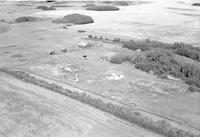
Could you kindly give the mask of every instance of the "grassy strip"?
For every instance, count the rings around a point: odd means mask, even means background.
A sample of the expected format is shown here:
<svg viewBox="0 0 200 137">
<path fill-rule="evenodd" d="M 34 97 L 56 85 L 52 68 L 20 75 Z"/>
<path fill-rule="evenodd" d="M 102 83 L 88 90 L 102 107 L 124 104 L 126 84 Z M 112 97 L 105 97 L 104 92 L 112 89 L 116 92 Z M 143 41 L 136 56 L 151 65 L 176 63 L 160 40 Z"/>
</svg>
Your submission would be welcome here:
<svg viewBox="0 0 200 137">
<path fill-rule="evenodd" d="M 111 114 L 127 121 L 131 123 L 136 124 L 142 127 L 163 135 L 167 137 L 200 137 L 200 135 L 195 135 L 190 132 L 174 127 L 165 121 L 163 120 L 154 121 L 154 120 L 148 117 L 143 116 L 139 113 L 134 110 L 133 109 L 133 108 L 121 105 L 121 106 L 111 103 L 107 103 L 102 101 L 101 99 L 93 98 L 85 93 L 73 92 L 60 86 L 53 83 L 49 83 L 43 80 L 35 78 L 35 77 L 21 71 L 11 71 L 4 69 L 0 69 L 0 71 L 2 71 L 12 75 L 19 79 L 23 80 L 48 89 L 54 91 L 82 102 L 90 105 L 103 111 L 107 112 Z"/>
</svg>

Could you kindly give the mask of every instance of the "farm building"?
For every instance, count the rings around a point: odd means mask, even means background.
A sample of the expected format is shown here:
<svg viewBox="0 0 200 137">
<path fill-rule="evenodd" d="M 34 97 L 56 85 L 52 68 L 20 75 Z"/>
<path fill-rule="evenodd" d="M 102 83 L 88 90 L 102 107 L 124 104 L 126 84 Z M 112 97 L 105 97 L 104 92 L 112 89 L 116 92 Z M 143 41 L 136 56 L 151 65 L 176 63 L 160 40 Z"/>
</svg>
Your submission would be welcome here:
<svg viewBox="0 0 200 137">
<path fill-rule="evenodd" d="M 77 45 L 81 48 L 86 48 L 91 47 L 91 44 L 87 42 L 81 42 Z"/>
</svg>

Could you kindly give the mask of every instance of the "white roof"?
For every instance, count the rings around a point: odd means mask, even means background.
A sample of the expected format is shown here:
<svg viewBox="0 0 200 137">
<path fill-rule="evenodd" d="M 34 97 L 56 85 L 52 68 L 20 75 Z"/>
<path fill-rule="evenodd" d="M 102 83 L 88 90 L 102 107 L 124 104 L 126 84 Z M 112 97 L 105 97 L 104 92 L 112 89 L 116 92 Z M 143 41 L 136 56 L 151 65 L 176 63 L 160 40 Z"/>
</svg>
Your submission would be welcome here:
<svg viewBox="0 0 200 137">
<path fill-rule="evenodd" d="M 89 46 L 89 43 L 87 42 L 81 42 L 77 45 L 80 46 L 85 47 Z"/>
</svg>

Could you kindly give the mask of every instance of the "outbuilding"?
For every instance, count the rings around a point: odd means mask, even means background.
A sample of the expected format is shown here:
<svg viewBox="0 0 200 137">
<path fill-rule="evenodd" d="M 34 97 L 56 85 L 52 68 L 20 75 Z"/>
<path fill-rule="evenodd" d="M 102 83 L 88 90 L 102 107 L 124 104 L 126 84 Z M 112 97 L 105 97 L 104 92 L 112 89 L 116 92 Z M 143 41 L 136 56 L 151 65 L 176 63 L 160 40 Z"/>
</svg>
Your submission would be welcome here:
<svg viewBox="0 0 200 137">
<path fill-rule="evenodd" d="M 86 48 L 91 47 L 91 44 L 87 42 L 81 42 L 77 45 L 81 48 Z"/>
</svg>

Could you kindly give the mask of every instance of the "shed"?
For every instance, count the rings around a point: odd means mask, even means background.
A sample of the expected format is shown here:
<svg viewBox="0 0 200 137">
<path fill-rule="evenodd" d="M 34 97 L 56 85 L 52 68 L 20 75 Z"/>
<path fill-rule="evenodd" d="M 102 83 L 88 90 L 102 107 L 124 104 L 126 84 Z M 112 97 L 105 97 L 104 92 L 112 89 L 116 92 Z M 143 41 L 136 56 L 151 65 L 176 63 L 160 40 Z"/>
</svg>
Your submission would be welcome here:
<svg viewBox="0 0 200 137">
<path fill-rule="evenodd" d="M 81 42 L 77 45 L 81 48 L 86 48 L 91 47 L 91 44 L 87 42 Z"/>
<path fill-rule="evenodd" d="M 139 52 L 143 51 L 140 49 L 135 50 L 138 52 Z"/>
</svg>

